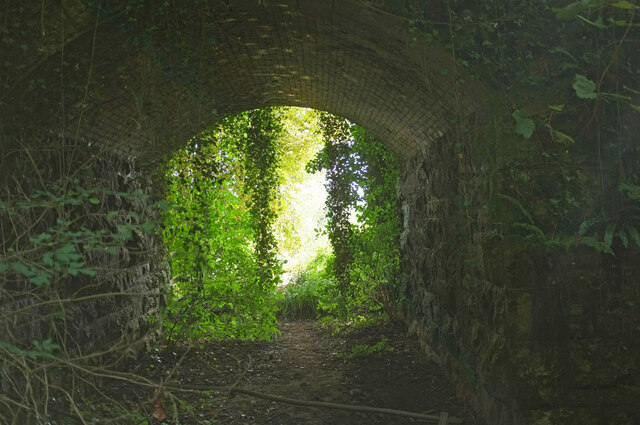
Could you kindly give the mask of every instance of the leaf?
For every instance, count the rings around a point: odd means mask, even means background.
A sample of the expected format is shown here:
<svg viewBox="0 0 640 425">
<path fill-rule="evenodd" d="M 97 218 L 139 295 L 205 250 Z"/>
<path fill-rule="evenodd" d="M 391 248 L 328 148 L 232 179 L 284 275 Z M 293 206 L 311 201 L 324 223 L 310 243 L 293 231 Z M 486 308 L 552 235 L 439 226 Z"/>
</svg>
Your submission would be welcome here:
<svg viewBox="0 0 640 425">
<path fill-rule="evenodd" d="M 606 226 L 606 227 L 603 240 L 604 245 L 609 248 L 612 246 L 613 238 L 615 230 L 616 225 L 615 223 L 611 223 Z"/>
<path fill-rule="evenodd" d="M 640 186 L 630 183 L 624 182 L 619 184 L 618 189 L 619 192 L 624 193 L 631 199 L 634 200 L 640 200 Z"/>
<path fill-rule="evenodd" d="M 625 225 L 625 229 L 620 230 L 617 234 L 617 235 L 621 242 L 624 248 L 628 248 L 628 242 L 629 242 L 626 230 L 626 226 Z"/>
<path fill-rule="evenodd" d="M 0 261 L 0 273 L 5 273 L 8 269 L 9 268 L 8 264 L 4 263 L 5 262 Z"/>
<path fill-rule="evenodd" d="M 602 220 L 598 218 L 592 218 L 586 220 L 582 222 L 578 230 L 578 234 L 581 235 L 585 235 L 590 228 L 595 224 L 599 223 Z"/>
<path fill-rule="evenodd" d="M 578 15 L 577 17 L 584 22 L 599 29 L 605 29 L 608 27 L 602 23 L 602 17 L 598 17 L 598 21 L 592 21 L 583 17 L 583 16 Z"/>
<path fill-rule="evenodd" d="M 42 341 L 33 340 L 32 344 L 34 349 L 30 350 L 22 351 L 26 356 L 32 359 L 45 358 L 53 358 L 53 351 L 60 349 L 60 345 L 53 343 L 51 338 L 46 339 Z"/>
<path fill-rule="evenodd" d="M 140 226 L 144 232 L 149 233 L 153 233 L 153 232 L 156 227 L 155 223 L 151 222 L 144 222 L 146 223 L 142 223 Z"/>
<path fill-rule="evenodd" d="M 604 2 L 604 0 L 583 0 L 576 2 L 572 3 L 564 7 L 560 8 L 553 7 L 552 10 L 556 15 L 556 19 L 561 20 L 570 20 L 576 17 L 579 13 L 592 8 L 601 6 Z"/>
<path fill-rule="evenodd" d="M 51 235 L 47 233 L 42 233 L 35 237 L 29 238 L 29 241 L 35 244 L 39 244 L 43 242 L 47 241 L 51 239 Z"/>
<path fill-rule="evenodd" d="M 601 94 L 607 97 L 608 98 L 616 100 L 622 100 L 626 101 L 631 100 L 631 97 L 623 95 L 616 93 L 602 92 Z"/>
<path fill-rule="evenodd" d="M 163 201 L 159 201 L 157 204 L 158 209 L 165 211 L 169 210 L 172 206 L 172 203 L 168 202 L 169 201 L 161 200 Z"/>
<path fill-rule="evenodd" d="M 160 421 L 164 420 L 167 416 L 167 413 L 165 408 L 161 405 L 154 407 L 153 415 L 154 418 Z"/>
<path fill-rule="evenodd" d="M 565 105 L 563 104 L 559 104 L 555 105 L 549 105 L 549 108 L 557 112 L 562 112 L 564 109 Z"/>
<path fill-rule="evenodd" d="M 593 99 L 597 98 L 597 93 L 595 92 L 596 84 L 592 81 L 588 79 L 583 75 L 579 74 L 575 74 L 574 81 L 572 85 L 578 97 L 584 99 Z"/>
<path fill-rule="evenodd" d="M 82 258 L 76 251 L 75 245 L 71 244 L 67 244 L 55 250 L 55 257 L 61 262 L 65 263 L 69 263 L 78 260 Z"/>
<path fill-rule="evenodd" d="M 515 226 L 529 231 L 531 233 L 530 234 L 526 236 L 535 236 L 541 239 L 545 239 L 545 234 L 543 230 L 536 226 L 531 224 L 525 223 L 516 223 Z"/>
<path fill-rule="evenodd" d="M 575 144 L 575 140 L 571 137 L 564 133 L 552 128 L 549 124 L 545 125 L 549 130 L 551 137 L 554 141 L 563 145 L 571 145 Z"/>
<path fill-rule="evenodd" d="M 630 104 L 631 103 L 627 104 L 635 111 L 639 113 L 640 113 L 640 105 Z"/>
<path fill-rule="evenodd" d="M 640 248 L 640 233 L 635 227 L 629 226 L 628 225 L 627 230 L 628 232 L 631 237 L 631 238 L 638 248 Z"/>
<path fill-rule="evenodd" d="M 89 268 L 83 268 L 78 270 L 81 274 L 85 274 L 84 275 L 93 277 L 96 276 L 97 272 L 96 270 Z"/>
<path fill-rule="evenodd" d="M 592 248 L 601 253 L 605 253 L 616 256 L 615 255 L 611 248 L 604 245 L 604 243 L 597 238 L 589 236 L 585 236 L 579 240 L 581 244 Z"/>
<path fill-rule="evenodd" d="M 35 277 L 30 278 L 29 281 L 33 284 L 37 286 L 43 286 L 49 283 L 50 283 L 51 278 L 51 274 L 48 273 L 43 271 L 38 271 Z"/>
<path fill-rule="evenodd" d="M 636 94 L 640 94 L 640 91 L 632 89 L 632 88 L 625 85 L 623 85 L 623 88 L 626 90 L 632 91 L 631 92 Z"/>
<path fill-rule="evenodd" d="M 628 1 L 623 0 L 611 4 L 611 6 L 616 8 L 623 9 L 633 9 L 637 7 L 637 6 L 633 4 Z"/>
<path fill-rule="evenodd" d="M 516 109 L 512 114 L 512 116 L 516 122 L 516 133 L 522 136 L 526 139 L 529 139 L 533 133 L 535 126 L 534 121 L 527 117 L 527 112 L 523 109 Z"/>
<path fill-rule="evenodd" d="M 557 53 L 562 54 L 570 58 L 575 62 L 577 62 L 577 59 L 566 49 L 561 46 L 556 46 L 551 49 L 550 48 L 550 53 Z"/>
<path fill-rule="evenodd" d="M 504 194 L 498 194 L 497 196 L 508 201 L 518 208 L 529 221 L 533 226 L 535 224 L 534 223 L 533 219 L 520 202 L 516 199 L 508 195 Z"/>
<path fill-rule="evenodd" d="M 30 277 L 35 275 L 33 274 L 35 274 L 32 269 L 29 268 L 22 263 L 12 263 L 12 266 L 15 271 L 22 275 L 26 277 Z"/>
<path fill-rule="evenodd" d="M 167 391 L 163 389 L 156 388 L 153 395 L 154 399 L 153 401 L 154 409 L 152 415 L 154 418 L 160 421 L 164 420 L 167 416 L 167 412 L 162 403 L 162 399 L 168 395 Z"/>
<path fill-rule="evenodd" d="M 96 205 L 100 204 L 100 200 L 97 198 L 93 197 L 89 199 L 89 202 L 92 204 Z"/>
<path fill-rule="evenodd" d="M 113 210 L 115 211 L 111 211 L 106 214 L 106 220 L 109 222 L 111 222 L 118 216 L 119 212 L 118 210 Z"/>
</svg>

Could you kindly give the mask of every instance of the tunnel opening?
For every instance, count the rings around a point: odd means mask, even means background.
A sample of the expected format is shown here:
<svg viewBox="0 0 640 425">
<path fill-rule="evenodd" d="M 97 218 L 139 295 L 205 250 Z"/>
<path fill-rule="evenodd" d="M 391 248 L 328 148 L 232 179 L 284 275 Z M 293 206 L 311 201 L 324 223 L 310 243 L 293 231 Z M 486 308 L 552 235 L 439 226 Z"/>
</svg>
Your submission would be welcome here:
<svg viewBox="0 0 640 425">
<path fill-rule="evenodd" d="M 398 317 L 399 248 L 400 220 L 396 191 L 399 169 L 395 155 L 363 129 L 342 118 L 312 110 L 282 107 L 250 111 L 225 119 L 189 141 L 186 147 L 171 156 L 162 167 L 168 202 L 171 206 L 164 214 L 163 235 L 168 248 L 171 274 L 165 328 L 168 341 L 238 338 L 242 339 L 269 338 L 275 330 L 275 318 L 316 318 L 320 313 L 344 322 L 384 311 L 392 320 Z M 317 193 L 299 193 L 300 184 L 310 182 L 315 173 L 315 186 L 305 185 Z M 315 202 L 315 210 L 309 210 L 309 205 L 294 205 L 297 198 Z M 285 271 L 290 277 L 291 282 L 282 282 Z M 306 224 L 305 230 L 297 229 L 300 223 Z M 327 198 L 321 206 L 316 199 Z M 288 268 L 285 259 L 294 263 Z"/>
</svg>

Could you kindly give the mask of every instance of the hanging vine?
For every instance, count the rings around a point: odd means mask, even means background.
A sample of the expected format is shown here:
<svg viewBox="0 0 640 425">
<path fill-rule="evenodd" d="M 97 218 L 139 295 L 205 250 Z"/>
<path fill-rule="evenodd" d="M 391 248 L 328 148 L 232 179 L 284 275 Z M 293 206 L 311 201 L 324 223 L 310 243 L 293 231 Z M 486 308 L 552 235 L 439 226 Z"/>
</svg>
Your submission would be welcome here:
<svg viewBox="0 0 640 425">
<path fill-rule="evenodd" d="M 326 230 L 333 250 L 333 276 L 337 283 L 337 292 L 333 297 L 338 300 L 336 314 L 348 313 L 349 309 L 371 308 L 375 309 L 382 308 L 391 316 L 395 316 L 397 295 L 395 291 L 399 276 L 399 250 L 397 245 L 400 228 L 396 191 L 395 187 L 399 174 L 399 166 L 393 154 L 363 129 L 350 123 L 346 119 L 323 112 L 320 118 L 324 147 L 308 166 L 310 171 L 325 170 L 327 194 L 326 206 L 327 220 Z"/>
<path fill-rule="evenodd" d="M 354 176 L 359 170 L 357 159 L 353 154 L 351 147 L 352 142 L 349 122 L 342 118 L 328 113 L 320 113 L 320 127 L 324 143 L 323 149 L 308 166 L 308 172 L 326 170 L 327 208 L 327 232 L 334 254 L 333 273 L 341 293 L 345 295 L 351 294 L 349 274 L 348 270 L 353 258 L 350 242 L 352 230 L 349 220 L 351 209 L 358 198 L 355 189 Z"/>
<path fill-rule="evenodd" d="M 176 206 L 166 214 L 164 236 L 171 255 L 171 265 L 174 284 L 168 302 L 167 336 L 170 340 L 206 338 L 268 338 L 275 330 L 275 307 L 272 301 L 275 286 L 280 281 L 281 265 L 276 255 L 276 243 L 272 228 L 276 215 L 273 208 L 278 186 L 278 144 L 280 127 L 275 110 L 256 110 L 225 119 L 212 129 L 191 140 L 185 148 L 172 157 L 165 172 L 168 198 Z"/>
<path fill-rule="evenodd" d="M 257 283 L 262 289 L 273 288 L 280 282 L 281 264 L 277 257 L 277 248 L 276 239 L 273 233 L 273 228 L 276 218 L 276 213 L 273 208 L 278 193 L 279 181 L 278 170 L 280 163 L 277 141 L 282 131 L 282 126 L 278 117 L 272 109 L 258 109 L 248 113 L 248 123 L 246 137 L 243 141 L 241 147 L 244 158 L 245 179 L 244 189 L 249 198 L 248 202 L 254 236 L 257 265 Z"/>
</svg>

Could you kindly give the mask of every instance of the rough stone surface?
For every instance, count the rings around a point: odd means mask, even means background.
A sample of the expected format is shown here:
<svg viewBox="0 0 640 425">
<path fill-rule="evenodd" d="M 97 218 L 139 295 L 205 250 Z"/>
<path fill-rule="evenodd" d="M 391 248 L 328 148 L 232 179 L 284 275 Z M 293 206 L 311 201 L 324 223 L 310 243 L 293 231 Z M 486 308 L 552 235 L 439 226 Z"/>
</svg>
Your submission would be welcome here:
<svg viewBox="0 0 640 425">
<path fill-rule="evenodd" d="M 473 402 L 490 424 L 636 424 L 640 419 L 638 378 L 640 369 L 638 328 L 632 328 L 639 321 L 637 308 L 640 298 L 633 279 L 621 278 L 615 270 L 624 270 L 627 276 L 638 276 L 640 262 L 637 254 L 614 260 L 583 248 L 545 253 L 523 248 L 520 241 L 499 235 L 495 228 L 501 224 L 485 207 L 488 196 L 480 166 L 473 163 L 473 144 L 456 150 L 453 136 L 447 135 L 406 162 L 399 189 L 404 219 L 404 231 L 402 236 L 403 286 L 411 329 L 419 334 L 426 348 L 455 378 L 460 393 Z"/>
<path fill-rule="evenodd" d="M 0 287 L 0 340 L 27 350 L 31 342 L 53 337 L 57 341 L 66 340 L 66 349 L 79 355 L 93 355 L 104 352 L 110 363 L 123 355 L 134 355 L 157 329 L 158 322 L 148 318 L 160 312 L 164 304 L 163 290 L 169 278 L 168 263 L 165 259 L 165 248 L 157 235 L 144 231 L 139 226 L 127 241 L 116 245 L 114 252 L 100 250 L 81 252 L 85 266 L 95 271 L 95 275 L 55 273 L 48 284 L 39 287 L 31 284 L 18 274 L 7 271 Z M 61 140 L 49 140 L 49 149 L 42 150 L 42 144 L 26 145 L 16 149 L 2 149 L 3 169 L 9 171 L 0 178 L 3 187 L 14 187 L 13 196 L 2 195 L 3 209 L 0 214 L 0 230 L 3 236 L 2 250 L 17 249 L 24 264 L 45 262 L 41 258 L 44 248 L 31 248 L 26 238 L 44 233 L 52 234 L 59 220 L 68 221 L 67 233 L 80 232 L 84 229 L 111 234 L 119 233 L 118 226 L 131 222 L 130 212 L 136 214 L 140 222 L 157 219 L 157 210 L 149 205 L 154 201 L 147 195 L 152 182 L 138 171 L 133 159 L 89 148 L 61 147 Z M 18 216 L 5 213 L 4 204 L 17 205 L 34 197 L 35 192 L 45 190 L 56 196 L 61 192 L 53 186 L 65 181 L 68 174 L 74 175 L 78 187 L 101 188 L 92 197 L 92 201 L 74 207 L 70 203 L 38 206 L 25 210 Z M 9 377 L 11 368 L 3 369 L 0 378 L 0 387 L 4 388 L 2 380 Z M 84 238 L 76 236 L 76 247 L 84 246 Z M 112 240 L 107 236 L 93 240 Z M 54 300 L 65 300 L 59 306 Z M 34 259 L 29 250 L 37 252 Z M 67 215 L 73 211 L 72 221 Z M 79 199 L 74 195 L 66 199 Z M 82 173 L 74 174 L 80 168 Z"/>
</svg>

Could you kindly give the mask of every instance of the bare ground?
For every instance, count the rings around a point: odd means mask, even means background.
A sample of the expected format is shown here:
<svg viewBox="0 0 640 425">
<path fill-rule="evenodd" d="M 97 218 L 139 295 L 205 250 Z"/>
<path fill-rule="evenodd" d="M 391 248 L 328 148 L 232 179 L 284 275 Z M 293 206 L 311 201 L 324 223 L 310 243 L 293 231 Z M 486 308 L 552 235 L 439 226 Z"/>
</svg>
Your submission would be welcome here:
<svg viewBox="0 0 640 425">
<path fill-rule="evenodd" d="M 310 320 L 280 323 L 281 335 L 270 342 L 210 342 L 188 351 L 183 348 L 165 350 L 132 366 L 155 380 L 167 376 L 183 385 L 227 386 L 232 385 L 274 395 L 299 399 L 355 405 L 364 405 L 438 415 L 441 410 L 472 425 L 485 425 L 484 420 L 475 417 L 455 395 L 451 385 L 437 365 L 426 358 L 415 337 L 408 335 L 404 323 L 378 323 L 347 332 L 333 334 Z M 284 404 L 245 395 L 214 391 L 207 395 L 200 393 L 167 394 L 160 402 L 167 412 L 167 418 L 161 421 L 151 419 L 152 423 L 171 424 L 227 424 L 231 425 L 264 424 L 292 425 L 297 424 L 351 424 L 358 425 L 427 423 L 423 420 L 372 413 L 346 411 Z M 156 411 L 151 390 L 136 390 L 121 383 L 114 383 L 105 391 L 128 399 L 130 406 L 137 406 L 142 423 Z M 359 346 L 362 355 L 352 355 L 355 346 Z M 363 348 L 380 345 L 380 350 Z"/>
</svg>

